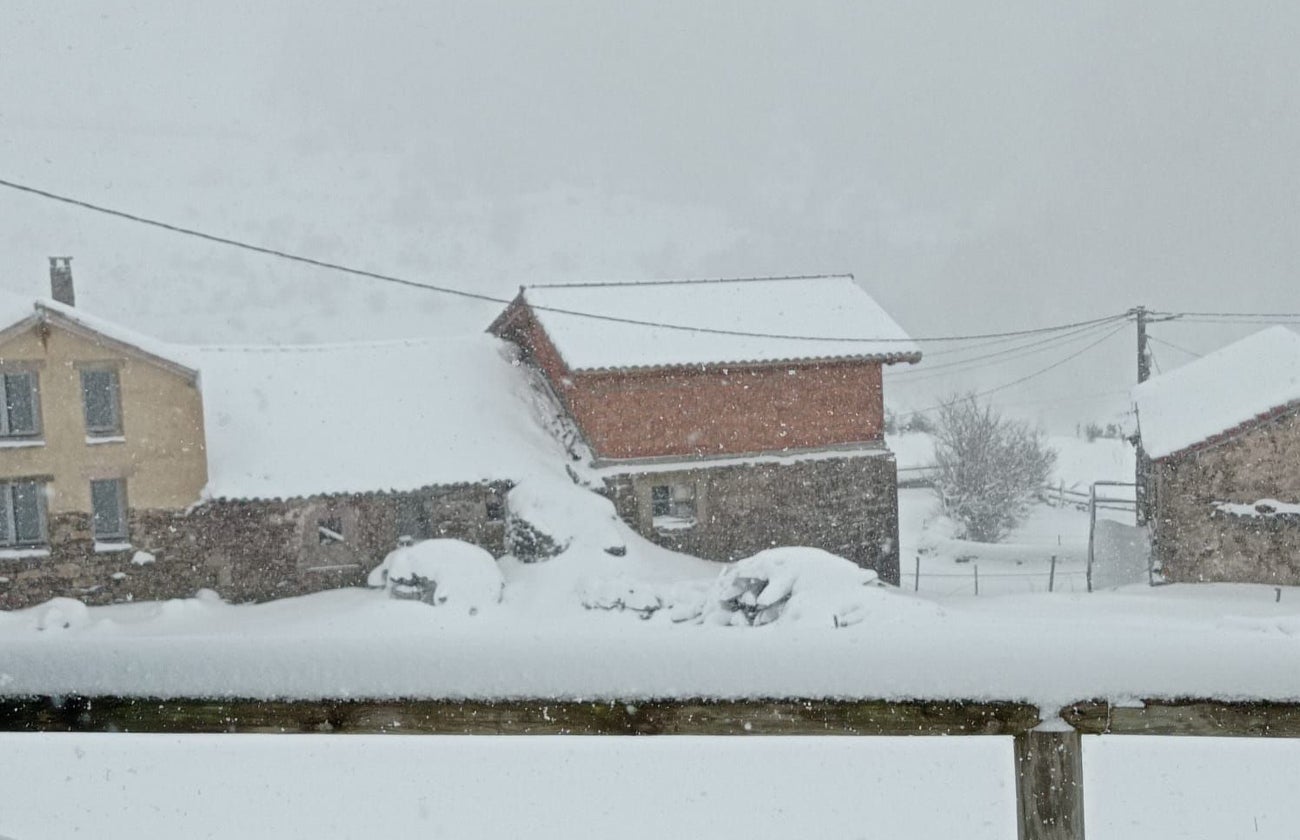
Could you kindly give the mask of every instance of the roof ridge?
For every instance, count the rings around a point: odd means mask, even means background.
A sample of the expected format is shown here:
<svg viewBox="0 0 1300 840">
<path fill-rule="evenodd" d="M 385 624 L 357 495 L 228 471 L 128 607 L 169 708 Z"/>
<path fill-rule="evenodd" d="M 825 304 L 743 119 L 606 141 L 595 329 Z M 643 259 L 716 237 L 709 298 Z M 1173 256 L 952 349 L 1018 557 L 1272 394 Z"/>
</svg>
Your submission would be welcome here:
<svg viewBox="0 0 1300 840">
<path fill-rule="evenodd" d="M 841 279 L 856 280 L 852 273 L 835 274 L 778 275 L 770 276 L 701 278 L 609 281 L 602 281 L 567 283 L 544 283 L 522 285 L 521 290 L 547 288 L 578 288 L 627 286 L 631 287 L 650 286 L 737 283 Z"/>
<path fill-rule="evenodd" d="M 378 339 L 332 342 L 276 344 L 204 344 L 178 345 L 185 348 L 208 353 L 302 353 L 325 352 L 359 349 L 383 349 L 397 347 L 426 346 L 441 346 L 453 343 L 470 341 L 479 337 L 479 333 L 467 333 L 462 335 L 420 336 L 404 338 Z"/>
</svg>

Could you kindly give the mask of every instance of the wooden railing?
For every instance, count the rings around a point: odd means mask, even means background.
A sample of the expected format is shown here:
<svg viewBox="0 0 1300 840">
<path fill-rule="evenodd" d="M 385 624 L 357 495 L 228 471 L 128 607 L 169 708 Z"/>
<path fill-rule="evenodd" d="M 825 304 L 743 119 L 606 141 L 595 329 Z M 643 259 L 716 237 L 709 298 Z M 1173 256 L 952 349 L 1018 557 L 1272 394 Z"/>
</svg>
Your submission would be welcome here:
<svg viewBox="0 0 1300 840">
<path fill-rule="evenodd" d="M 0 732 L 283 733 L 398 733 L 408 735 L 492 735 L 935 736 L 1011 736 L 1013 743 L 1020 840 L 1083 840 L 1082 735 L 1126 735 L 1300 737 L 1300 704 L 1262 702 L 1226 703 L 1209 700 L 1155 700 L 1141 704 L 1113 705 L 1102 700 L 1074 703 L 1044 717 L 1036 706 L 1015 702 L 900 701 L 806 699 L 722 701 L 666 699 L 628 702 L 391 700 L 270 701 L 217 699 L 165 699 L 69 696 L 0 698 Z"/>
</svg>

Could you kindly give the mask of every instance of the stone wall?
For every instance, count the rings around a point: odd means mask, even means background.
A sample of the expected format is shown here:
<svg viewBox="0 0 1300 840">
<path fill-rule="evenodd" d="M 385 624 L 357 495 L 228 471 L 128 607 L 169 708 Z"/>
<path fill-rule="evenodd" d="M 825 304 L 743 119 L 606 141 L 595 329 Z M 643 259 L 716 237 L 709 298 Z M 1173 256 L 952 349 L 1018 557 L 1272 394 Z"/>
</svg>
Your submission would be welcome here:
<svg viewBox="0 0 1300 840">
<path fill-rule="evenodd" d="M 362 494 L 289 500 L 211 501 L 186 512 L 130 510 L 131 549 L 114 551 L 96 550 L 88 514 L 68 513 L 49 516 L 50 548 L 45 556 L 0 556 L 0 609 L 17 609 L 59 596 L 77 598 L 91 604 L 188 597 L 201 588 L 211 588 L 231 602 L 260 601 L 364 583 L 366 575 L 397 545 L 399 536 L 458 538 L 481 546 L 498 556 L 504 553 L 504 528 L 498 505 L 508 487 L 501 483 L 428 488 L 408 493 Z M 321 538 L 320 523 L 340 525 L 342 542 Z"/>
<path fill-rule="evenodd" d="M 798 545 L 822 548 L 878 572 L 884 580 L 897 584 L 899 577 L 897 479 L 894 458 L 884 450 L 880 454 L 809 458 L 788 463 L 762 462 L 716 466 L 706 465 L 638 472 L 634 468 L 606 479 L 607 490 L 620 516 L 646 537 L 667 548 L 718 561 L 733 561 L 772 547 Z M 689 527 L 655 527 L 653 514 L 652 487 L 682 484 L 695 488 L 696 522 Z"/>
<path fill-rule="evenodd" d="M 1252 504 L 1264 498 L 1289 503 L 1300 502 L 1300 412 L 1293 412 L 1255 427 L 1230 441 L 1155 463 L 1155 550 L 1165 578 L 1172 581 L 1229 581 L 1300 585 L 1300 523 L 1296 517 L 1236 516 L 1216 511 L 1214 502 Z"/>
</svg>

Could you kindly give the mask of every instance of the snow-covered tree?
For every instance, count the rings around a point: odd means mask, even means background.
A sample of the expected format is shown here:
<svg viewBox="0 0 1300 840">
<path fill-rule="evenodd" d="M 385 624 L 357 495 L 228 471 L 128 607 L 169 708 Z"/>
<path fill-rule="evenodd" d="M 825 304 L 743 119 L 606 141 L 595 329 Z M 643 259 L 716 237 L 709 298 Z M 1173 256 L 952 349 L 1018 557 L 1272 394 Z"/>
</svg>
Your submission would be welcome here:
<svg viewBox="0 0 1300 840">
<path fill-rule="evenodd" d="M 997 542 L 1024 519 L 1034 493 L 1049 480 L 1057 454 L 1046 445 L 1041 433 L 1024 422 L 1005 418 L 988 404 L 982 405 L 974 395 L 953 396 L 941 406 L 935 432 L 936 488 L 946 514 L 964 526 L 966 538 L 981 542 Z"/>
</svg>

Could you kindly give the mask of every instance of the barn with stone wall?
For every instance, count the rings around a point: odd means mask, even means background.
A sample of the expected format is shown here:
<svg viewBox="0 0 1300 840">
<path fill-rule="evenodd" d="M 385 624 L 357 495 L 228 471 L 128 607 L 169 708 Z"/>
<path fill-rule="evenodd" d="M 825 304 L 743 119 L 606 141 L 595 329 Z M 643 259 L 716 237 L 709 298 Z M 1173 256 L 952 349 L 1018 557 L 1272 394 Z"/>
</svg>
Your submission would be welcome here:
<svg viewBox="0 0 1300 840">
<path fill-rule="evenodd" d="M 646 537 L 666 547 L 714 560 L 734 560 L 777 545 L 811 545 L 844 556 L 894 582 L 898 580 L 896 465 L 883 440 L 883 364 L 918 361 L 921 356 L 901 328 L 849 276 L 526 287 L 490 329 L 520 346 L 523 358 L 535 366 L 577 431 L 579 453 L 602 479 L 621 516 Z"/>
<path fill-rule="evenodd" d="M 1300 585 L 1300 335 L 1278 326 L 1245 339 L 1139 386 L 1135 394 L 1143 443 L 1152 459 L 1150 483 L 1154 560 L 1164 579 L 1173 582 L 1231 582 Z"/>
</svg>

